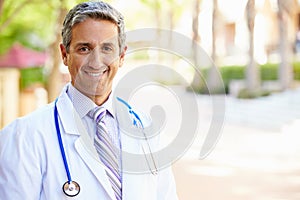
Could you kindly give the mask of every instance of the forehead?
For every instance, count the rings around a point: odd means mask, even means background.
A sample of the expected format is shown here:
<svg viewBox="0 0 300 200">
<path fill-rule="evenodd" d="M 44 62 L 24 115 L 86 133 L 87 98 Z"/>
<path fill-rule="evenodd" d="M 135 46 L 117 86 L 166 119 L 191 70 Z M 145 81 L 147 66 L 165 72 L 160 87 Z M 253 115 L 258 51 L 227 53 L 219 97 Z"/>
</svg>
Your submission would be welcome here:
<svg viewBox="0 0 300 200">
<path fill-rule="evenodd" d="M 118 40 L 118 29 L 117 25 L 110 21 L 106 20 L 88 18 L 88 19 L 73 26 L 72 33 L 71 44 L 74 42 L 79 40 L 83 42 L 96 42 L 96 43 L 108 41 L 113 42 L 117 42 Z"/>
</svg>

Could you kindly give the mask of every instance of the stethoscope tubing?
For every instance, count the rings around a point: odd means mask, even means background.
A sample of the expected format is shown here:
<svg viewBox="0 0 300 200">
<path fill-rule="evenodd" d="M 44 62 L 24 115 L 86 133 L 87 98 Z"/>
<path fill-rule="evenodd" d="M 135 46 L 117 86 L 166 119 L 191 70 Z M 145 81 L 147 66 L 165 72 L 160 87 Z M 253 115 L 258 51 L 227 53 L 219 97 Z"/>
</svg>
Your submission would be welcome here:
<svg viewBox="0 0 300 200">
<path fill-rule="evenodd" d="M 56 104 L 57 104 L 57 100 L 56 98 L 55 103 L 54 113 L 55 125 L 59 144 L 62 157 L 65 168 L 66 174 L 67 174 L 68 182 L 71 183 L 72 181 L 70 172 L 68 164 L 66 157 L 66 156 L 63 143 L 62 140 L 61 133 L 58 120 L 58 112 Z"/>
<path fill-rule="evenodd" d="M 144 125 L 143 125 L 142 121 L 137 113 L 133 111 L 131 106 L 124 100 L 118 97 L 116 97 L 118 101 L 122 102 L 128 109 L 129 114 L 135 115 L 134 116 L 138 121 L 140 124 L 142 129 L 144 129 Z M 136 120 L 134 118 L 133 125 L 138 127 Z"/>
</svg>

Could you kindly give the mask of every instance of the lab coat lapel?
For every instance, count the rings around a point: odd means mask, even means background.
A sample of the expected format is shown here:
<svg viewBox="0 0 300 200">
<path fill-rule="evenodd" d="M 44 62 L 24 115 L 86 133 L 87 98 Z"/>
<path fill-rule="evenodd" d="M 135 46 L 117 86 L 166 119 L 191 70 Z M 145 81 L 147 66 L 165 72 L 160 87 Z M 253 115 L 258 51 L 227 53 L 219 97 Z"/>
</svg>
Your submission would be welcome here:
<svg viewBox="0 0 300 200">
<path fill-rule="evenodd" d="M 132 136 L 133 132 L 137 130 L 135 126 L 133 125 L 133 121 L 128 111 L 128 108 L 121 103 L 115 100 L 115 111 L 114 109 L 115 114 L 118 124 L 120 132 L 121 143 L 122 147 L 122 152 L 140 153 L 141 149 L 140 145 L 137 139 Z"/>
<path fill-rule="evenodd" d="M 93 173 L 96 178 L 101 184 L 110 197 L 111 199 L 115 199 L 115 195 L 110 182 L 103 167 L 101 162 L 93 155 L 90 153 L 86 146 L 85 141 L 80 138 L 78 139 L 77 139 L 75 143 L 75 147 L 77 151 L 81 158 L 82 158 L 89 168 Z"/>
<path fill-rule="evenodd" d="M 61 133 L 76 135 L 80 136 L 75 140 L 75 147 L 76 151 L 92 172 L 98 181 L 99 181 L 110 197 L 111 199 L 115 199 L 115 195 L 110 182 L 106 174 L 105 170 L 103 166 L 94 147 L 93 142 L 89 136 L 80 118 L 74 108 L 69 98 L 68 97 L 66 92 L 63 92 L 59 98 L 57 102 L 58 113 L 59 113 L 61 124 L 63 128 L 64 132 Z"/>
<path fill-rule="evenodd" d="M 123 199 L 130 199 L 134 200 L 141 199 L 149 200 L 151 199 L 155 199 L 155 192 L 149 192 L 155 184 L 156 178 L 155 176 L 149 174 L 149 172 L 145 173 L 141 173 L 141 171 L 134 171 L 134 165 L 139 165 L 139 167 L 143 166 L 144 169 L 148 169 L 145 160 L 143 153 L 141 140 L 138 136 L 134 137 L 135 136 L 131 135 L 136 133 L 140 135 L 141 134 L 141 130 L 133 125 L 133 119 L 130 115 L 127 107 L 117 101 L 115 104 L 115 112 L 119 126 L 122 148 L 122 157 L 123 177 L 122 181 Z M 133 161 L 132 158 L 129 154 L 134 155 L 141 155 L 140 159 L 136 161 L 136 156 Z M 149 124 L 146 125 L 149 126 Z"/>
<path fill-rule="evenodd" d="M 147 167 L 146 161 L 144 155 L 142 146 L 144 146 L 144 149 L 147 153 L 148 145 L 143 138 L 144 138 L 144 134 L 141 127 L 138 128 L 134 123 L 139 123 L 136 116 L 130 114 L 128 107 L 121 103 L 116 100 L 115 107 L 115 114 L 118 122 L 122 147 L 122 162 L 123 168 L 126 172 L 126 166 L 132 168 L 131 166 L 135 164 L 130 160 L 131 156 L 127 154 L 141 155 L 141 158 L 139 164 L 146 165 Z M 141 114 L 134 110 L 135 114 L 136 113 L 143 123 L 147 132 L 152 130 L 152 125 L 151 121 Z M 137 172 L 132 172 L 135 173 Z"/>
<path fill-rule="evenodd" d="M 131 197 L 133 193 L 135 197 L 139 197 L 142 191 L 136 188 L 139 188 L 137 184 L 138 182 L 134 179 L 137 179 L 133 175 L 128 173 L 127 170 L 128 162 L 129 162 L 125 154 L 128 152 L 132 153 L 134 152 L 138 153 L 140 152 L 140 148 L 137 142 L 127 135 L 126 131 L 125 131 L 127 127 L 131 126 L 130 120 L 128 117 L 128 110 L 123 110 L 121 106 L 119 109 L 116 109 L 116 116 L 118 121 L 120 133 L 121 142 L 122 150 L 122 194 L 124 199 L 131 199 L 127 197 Z M 125 121 L 123 120 L 129 120 L 125 123 L 121 123 Z M 142 185 L 142 183 L 139 184 Z M 139 198 L 134 198 L 137 199 Z"/>
</svg>

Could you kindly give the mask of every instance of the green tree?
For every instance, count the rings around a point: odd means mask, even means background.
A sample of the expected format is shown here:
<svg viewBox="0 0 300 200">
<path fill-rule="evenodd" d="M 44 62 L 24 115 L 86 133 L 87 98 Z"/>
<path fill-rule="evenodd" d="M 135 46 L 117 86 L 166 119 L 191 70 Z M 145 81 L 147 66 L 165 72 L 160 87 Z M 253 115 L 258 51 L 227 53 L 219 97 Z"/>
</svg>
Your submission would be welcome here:
<svg viewBox="0 0 300 200">
<path fill-rule="evenodd" d="M 51 61 L 48 67 L 50 72 L 48 78 L 47 86 L 48 96 L 48 101 L 50 102 L 54 100 L 57 96 L 60 90 L 61 84 L 61 75 L 59 67 L 60 69 L 61 60 L 59 46 L 61 42 L 61 31 L 64 18 L 67 12 L 66 5 L 66 0 L 60 0 L 59 5 L 57 8 L 57 13 L 56 24 L 55 29 L 53 33 L 55 36 L 53 42 L 50 44 L 49 49 L 49 53 L 51 57 Z"/>
<path fill-rule="evenodd" d="M 141 0 L 141 2 L 145 5 L 150 7 L 154 12 L 154 18 L 156 23 L 156 27 L 159 28 L 161 28 L 162 27 L 161 22 L 162 22 L 161 17 L 161 12 L 162 14 L 161 7 L 161 2 L 163 1 L 157 0 Z"/>
<path fill-rule="evenodd" d="M 48 65 L 45 67 L 46 75 L 49 76 L 47 82 L 48 100 L 51 101 L 56 97 L 60 89 L 61 83 L 61 76 L 59 68 L 61 62 L 59 46 L 61 39 L 61 26 L 67 10 L 75 5 L 76 3 L 83 2 L 83 0 L 52 0 L 48 1 L 40 0 L 21 0 L 17 1 L 9 0 L 0 0 L 0 12 L 1 16 L 0 21 L 0 53 L 6 52 L 15 42 L 19 42 L 25 46 L 40 50 L 47 51 L 49 55 Z"/>
<path fill-rule="evenodd" d="M 0 2 L 0 11 L 1 15 L 0 22 L 0 52 L 1 54 L 7 51 L 11 47 L 13 43 L 18 42 L 28 47 L 40 50 L 45 50 L 52 39 L 54 35 L 49 33 L 53 32 L 54 22 L 56 17 L 55 6 L 58 1 L 56 0 L 49 1 L 37 0 L 22 0 L 16 1 L 10 0 L 6 0 Z"/>
</svg>

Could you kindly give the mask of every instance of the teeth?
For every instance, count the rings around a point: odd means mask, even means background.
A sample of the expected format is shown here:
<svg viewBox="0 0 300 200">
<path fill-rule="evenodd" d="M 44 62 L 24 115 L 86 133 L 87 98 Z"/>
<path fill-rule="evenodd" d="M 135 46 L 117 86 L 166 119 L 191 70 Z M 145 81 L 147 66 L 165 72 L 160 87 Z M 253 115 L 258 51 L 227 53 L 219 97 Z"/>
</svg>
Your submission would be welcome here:
<svg viewBox="0 0 300 200">
<path fill-rule="evenodd" d="M 87 72 L 88 75 L 93 77 L 97 77 L 103 74 L 106 70 L 100 72 L 94 73 L 96 72 Z"/>
<path fill-rule="evenodd" d="M 101 75 L 102 73 L 103 75 L 103 72 L 97 73 L 90 73 L 89 71 L 88 75 L 95 77 L 97 77 Z"/>
</svg>

